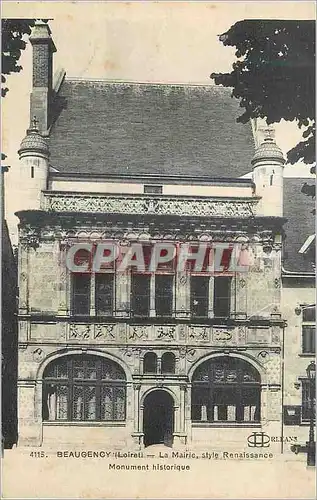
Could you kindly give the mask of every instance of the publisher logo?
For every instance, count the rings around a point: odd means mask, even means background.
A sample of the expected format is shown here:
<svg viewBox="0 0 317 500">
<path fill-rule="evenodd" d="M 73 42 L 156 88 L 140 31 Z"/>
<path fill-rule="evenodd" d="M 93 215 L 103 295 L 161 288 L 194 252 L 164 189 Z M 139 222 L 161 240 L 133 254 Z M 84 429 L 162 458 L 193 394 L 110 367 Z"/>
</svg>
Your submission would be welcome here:
<svg viewBox="0 0 317 500">
<path fill-rule="evenodd" d="M 253 432 L 247 439 L 248 443 L 248 447 L 269 447 L 270 445 L 270 438 L 266 433 L 262 432 Z"/>
</svg>

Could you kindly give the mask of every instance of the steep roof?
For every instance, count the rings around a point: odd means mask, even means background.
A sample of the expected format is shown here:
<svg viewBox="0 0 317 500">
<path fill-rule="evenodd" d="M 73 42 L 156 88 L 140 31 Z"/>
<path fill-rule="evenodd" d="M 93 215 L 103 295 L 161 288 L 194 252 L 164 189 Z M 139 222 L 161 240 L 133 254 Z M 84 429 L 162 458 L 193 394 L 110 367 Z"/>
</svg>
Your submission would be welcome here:
<svg viewBox="0 0 317 500">
<path fill-rule="evenodd" d="M 291 178 L 284 178 L 284 215 L 288 220 L 284 227 L 286 234 L 286 238 L 284 244 L 283 266 L 286 271 L 297 272 L 313 272 L 313 267 L 311 261 L 311 254 L 308 256 L 299 252 L 299 251 L 309 236 L 315 233 L 315 218 L 312 212 L 315 206 L 314 201 L 309 197 L 301 192 L 301 188 L 304 182 L 313 183 L 315 179 Z"/>
<path fill-rule="evenodd" d="M 102 81 L 72 80 L 65 80 L 62 84 L 55 103 L 55 122 L 51 128 L 50 139 L 51 165 L 61 172 L 78 173 L 128 174 L 179 175 L 238 178 L 250 171 L 250 162 L 254 153 L 254 142 L 250 124 L 244 125 L 236 123 L 236 119 L 241 113 L 237 100 L 230 97 L 230 90 L 214 86 L 123 83 Z"/>
</svg>

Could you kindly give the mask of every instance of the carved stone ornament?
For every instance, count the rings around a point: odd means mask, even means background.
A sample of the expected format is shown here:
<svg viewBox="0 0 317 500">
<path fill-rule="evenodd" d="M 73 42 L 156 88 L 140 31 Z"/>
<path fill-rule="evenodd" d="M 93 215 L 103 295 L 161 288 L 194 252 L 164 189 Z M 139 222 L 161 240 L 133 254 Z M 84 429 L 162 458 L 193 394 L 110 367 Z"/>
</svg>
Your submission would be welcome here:
<svg viewBox="0 0 317 500">
<path fill-rule="evenodd" d="M 193 362 L 194 361 L 195 353 L 196 355 L 196 350 L 194 349 L 187 349 L 186 356 L 186 357 L 189 362 Z"/>
<path fill-rule="evenodd" d="M 180 340 L 184 340 L 186 337 L 186 326 L 184 325 L 180 325 L 178 328 L 178 332 L 179 338 Z"/>
<path fill-rule="evenodd" d="M 260 351 L 257 356 L 260 362 L 265 363 L 269 361 L 270 359 L 270 355 L 268 351 Z"/>
<path fill-rule="evenodd" d="M 213 329 L 213 333 L 212 334 L 214 343 L 215 342 L 227 342 L 231 341 L 232 337 L 232 332 L 222 329 Z"/>
<path fill-rule="evenodd" d="M 181 346 L 179 349 L 179 354 L 180 358 L 185 358 L 186 356 L 187 350 L 186 346 Z"/>
<path fill-rule="evenodd" d="M 209 329 L 205 327 L 191 327 L 189 333 L 189 337 L 192 339 L 199 341 L 207 341 L 209 336 L 208 333 L 209 333 Z"/>
<path fill-rule="evenodd" d="M 139 348 L 123 347 L 125 348 L 121 348 L 120 350 L 122 354 L 123 355 L 129 358 L 131 358 L 134 356 L 132 355 L 140 356 L 141 352 L 141 349 Z"/>
<path fill-rule="evenodd" d="M 246 286 L 246 280 L 243 278 L 242 277 L 239 281 L 239 285 L 242 289 L 243 288 Z"/>
<path fill-rule="evenodd" d="M 72 322 L 69 326 L 69 339 L 72 340 L 86 340 L 90 339 L 91 331 L 91 325 L 72 324 Z"/>
<path fill-rule="evenodd" d="M 240 344 L 244 344 L 246 341 L 246 330 L 245 326 L 239 326 L 238 329 L 238 343 Z"/>
<path fill-rule="evenodd" d="M 115 324 L 96 324 L 95 327 L 94 338 L 99 340 L 103 339 L 104 340 L 115 340 L 116 337 L 115 332 Z"/>
<path fill-rule="evenodd" d="M 44 195 L 44 209 L 52 211 L 65 212 L 123 213 L 132 214 L 144 214 L 204 216 L 227 217 L 249 217 L 255 214 L 254 210 L 257 200 L 238 200 L 234 201 L 230 200 L 217 201 L 207 200 L 198 200 L 194 198 L 179 199 L 178 197 L 159 197 L 154 199 L 150 197 L 104 195 L 90 194 L 92 195 L 68 194 L 60 194 L 50 193 Z"/>
<path fill-rule="evenodd" d="M 45 355 L 44 351 L 40 348 L 38 346 L 33 352 L 33 359 L 38 362 L 42 361 L 44 359 Z"/>
<path fill-rule="evenodd" d="M 20 245 L 23 249 L 32 248 L 35 250 L 39 247 L 40 241 L 40 234 L 39 230 L 35 229 L 28 229 L 27 231 L 26 227 L 20 234 L 19 241 Z"/>
<path fill-rule="evenodd" d="M 161 326 L 163 327 L 159 327 L 156 332 L 156 338 L 160 340 L 168 340 L 166 341 L 174 340 L 175 336 L 175 327 L 173 326 L 167 326 L 169 327 Z"/>
<path fill-rule="evenodd" d="M 274 284 L 275 288 L 280 288 L 281 285 L 280 280 L 279 278 L 275 278 L 274 280 Z"/>
<path fill-rule="evenodd" d="M 132 340 L 147 340 L 148 338 L 148 328 L 145 326 L 132 326 L 129 333 L 129 339 Z"/>
<path fill-rule="evenodd" d="M 179 279 L 179 283 L 182 285 L 183 285 L 187 284 L 188 278 L 186 274 L 182 274 Z"/>
</svg>

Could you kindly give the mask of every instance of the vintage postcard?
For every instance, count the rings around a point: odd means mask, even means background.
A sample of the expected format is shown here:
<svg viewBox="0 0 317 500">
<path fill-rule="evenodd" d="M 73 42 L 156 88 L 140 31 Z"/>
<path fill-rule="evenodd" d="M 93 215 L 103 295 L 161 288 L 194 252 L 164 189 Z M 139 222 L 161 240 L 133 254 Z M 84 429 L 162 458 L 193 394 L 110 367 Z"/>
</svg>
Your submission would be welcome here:
<svg viewBox="0 0 317 500">
<path fill-rule="evenodd" d="M 158 499 L 162 498 L 315 499 L 315 353 L 316 339 L 315 316 L 315 2 L 80 2 L 2 2 L 2 498 Z"/>
</svg>

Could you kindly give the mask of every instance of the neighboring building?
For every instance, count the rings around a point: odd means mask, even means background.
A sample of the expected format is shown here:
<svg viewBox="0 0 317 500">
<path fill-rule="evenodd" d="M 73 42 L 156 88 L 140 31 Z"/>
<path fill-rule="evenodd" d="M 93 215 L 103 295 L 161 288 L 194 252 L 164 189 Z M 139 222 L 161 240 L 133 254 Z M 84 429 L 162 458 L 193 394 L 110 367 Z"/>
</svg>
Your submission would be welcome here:
<svg viewBox="0 0 317 500">
<path fill-rule="evenodd" d="M 284 400 L 285 411 L 284 418 L 288 431 L 298 436 L 299 443 L 305 443 L 308 439 L 308 429 L 311 411 L 309 393 L 309 383 L 306 372 L 307 367 L 311 361 L 315 361 L 316 353 L 316 319 L 315 260 L 315 218 L 313 213 L 315 206 L 314 201 L 299 191 L 301 187 L 307 179 L 295 178 L 284 179 L 284 214 L 287 219 L 285 226 L 286 236 L 284 246 L 284 254 L 282 272 L 282 299 L 281 306 L 282 314 L 287 320 L 287 326 L 285 330 L 284 351 L 285 355 Z"/>
<path fill-rule="evenodd" d="M 235 123 L 239 108 L 226 89 L 208 86 L 122 83 L 68 79 L 62 73 L 52 89 L 52 54 L 55 49 L 47 25 L 37 25 L 30 40 L 34 48 L 31 117 L 36 116 L 20 146 L 21 174 L 25 188 L 25 208 L 19 212 L 19 445 L 80 444 L 107 446 L 145 446 L 161 442 L 174 446 L 249 449 L 247 438 L 254 432 L 264 432 L 271 436 L 285 436 L 289 430 L 283 424 L 283 404 L 299 404 L 298 399 L 286 401 L 284 365 L 284 340 L 287 332 L 295 337 L 298 333 L 287 325 L 299 298 L 292 298 L 291 313 L 286 311 L 285 288 L 282 284 L 282 239 L 286 220 L 283 216 L 283 154 L 268 133 L 255 151 L 254 127 Z M 193 250 L 202 242 L 243 244 L 253 256 L 249 271 L 232 276 L 198 273 L 191 267 L 179 272 L 171 265 L 163 266 L 159 272 L 120 272 L 109 264 L 99 273 L 71 273 L 64 262 L 71 243 L 82 242 L 114 241 L 125 247 L 141 241 L 146 261 L 156 242 L 189 243 Z M 287 361 L 294 381 L 299 377 L 298 366 Z M 279 439 L 272 441 L 270 451 L 281 452 Z M 87 255 L 82 252 L 77 262 L 84 264 Z M 313 286 L 310 282 L 311 295 L 306 301 L 313 301 Z M 252 178 L 243 177 L 252 170 Z"/>
<path fill-rule="evenodd" d="M 2 412 L 1 421 L 2 445 L 6 448 L 11 448 L 17 441 L 17 363 L 18 341 L 17 312 L 17 264 L 14 255 L 8 231 L 7 223 L 4 217 L 4 179 L 2 178 L 2 253 L 2 275 L 1 279 L 2 285 L 1 310 L 1 345 L 2 363 L 1 408 Z M 2 177 L 9 168 L 2 165 Z"/>
</svg>

